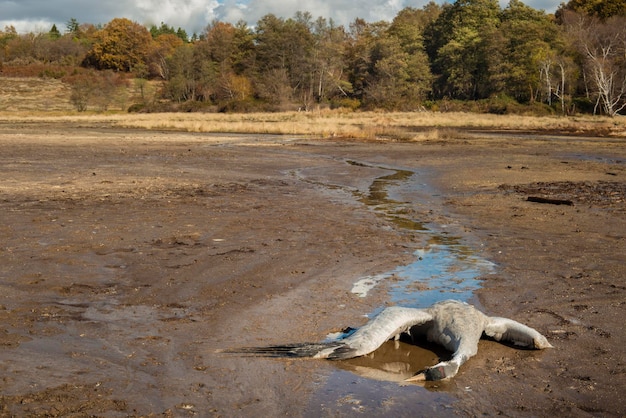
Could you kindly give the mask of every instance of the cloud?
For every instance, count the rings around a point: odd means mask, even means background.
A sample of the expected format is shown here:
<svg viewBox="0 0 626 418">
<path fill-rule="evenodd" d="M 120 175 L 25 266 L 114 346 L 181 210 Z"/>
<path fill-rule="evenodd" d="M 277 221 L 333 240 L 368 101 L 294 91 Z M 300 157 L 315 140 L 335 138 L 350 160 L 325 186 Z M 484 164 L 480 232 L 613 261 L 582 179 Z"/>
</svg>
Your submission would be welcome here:
<svg viewBox="0 0 626 418">
<path fill-rule="evenodd" d="M 253 25 L 262 17 L 270 13 L 283 18 L 293 17 L 297 11 L 309 11 L 314 19 L 318 17 L 331 18 L 338 24 L 347 26 L 358 17 L 371 22 L 383 20 L 389 21 L 404 7 L 422 8 L 429 0 L 275 0 L 130 0 L 126 1 L 112 0 L 87 1 L 82 0 L 0 0 L 0 29 L 12 24 L 20 33 L 32 31 L 37 32 L 48 31 L 54 23 L 61 31 L 65 30 L 65 24 L 73 17 L 80 23 L 105 24 L 115 18 L 124 17 L 145 25 L 165 23 L 176 28 L 181 27 L 189 33 L 201 33 L 210 21 L 217 20 L 233 23 L 243 20 Z M 560 5 L 561 0 L 527 0 L 528 6 L 552 12 Z M 501 0 L 501 5 L 505 7 L 509 0 Z"/>
<path fill-rule="evenodd" d="M 135 0 L 134 4 L 133 19 L 143 24 L 148 26 L 153 24 L 158 26 L 163 23 L 176 28 L 192 29 L 192 32 L 200 32 L 213 17 L 213 12 L 219 5 L 217 0 L 141 0 Z"/>
<path fill-rule="evenodd" d="M 231 12 L 235 7 L 246 13 L 244 19 L 250 23 L 254 23 L 267 14 L 272 14 L 286 18 L 293 17 L 299 11 L 311 13 L 314 18 L 320 17 L 331 18 L 338 24 L 347 26 L 358 17 L 369 21 L 390 20 L 404 7 L 411 5 L 421 7 L 427 1 L 379 0 L 368 0 L 357 2 L 353 0 L 301 0 L 297 2 L 290 0 L 251 0 L 244 3 L 227 2 L 218 11 L 219 17 L 226 21 L 230 21 Z M 242 4 L 246 9 L 241 9 Z"/>
</svg>

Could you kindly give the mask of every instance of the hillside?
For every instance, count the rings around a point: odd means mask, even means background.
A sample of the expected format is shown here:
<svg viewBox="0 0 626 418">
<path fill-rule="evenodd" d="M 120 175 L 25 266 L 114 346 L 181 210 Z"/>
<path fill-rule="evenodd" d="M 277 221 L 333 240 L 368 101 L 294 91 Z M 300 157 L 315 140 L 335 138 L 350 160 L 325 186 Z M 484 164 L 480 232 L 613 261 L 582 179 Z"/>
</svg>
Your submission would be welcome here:
<svg viewBox="0 0 626 418">
<path fill-rule="evenodd" d="M 58 111 L 77 111 L 70 98 L 73 89 L 66 83 L 60 80 L 52 78 L 28 77 L 0 77 L 0 111 L 37 111 L 41 112 Z M 110 94 L 92 86 L 92 91 L 86 99 L 88 110 L 102 111 L 103 110 L 126 111 L 131 104 L 143 101 L 139 84 L 129 80 L 124 86 L 119 86 L 114 93 Z M 143 85 L 144 97 L 150 99 L 154 98 L 158 89 L 158 82 L 148 82 Z"/>
<path fill-rule="evenodd" d="M 50 78 L 18 77 L 0 77 L 0 111 L 60 111 L 75 110 L 70 101 L 70 87 L 59 80 Z"/>
</svg>

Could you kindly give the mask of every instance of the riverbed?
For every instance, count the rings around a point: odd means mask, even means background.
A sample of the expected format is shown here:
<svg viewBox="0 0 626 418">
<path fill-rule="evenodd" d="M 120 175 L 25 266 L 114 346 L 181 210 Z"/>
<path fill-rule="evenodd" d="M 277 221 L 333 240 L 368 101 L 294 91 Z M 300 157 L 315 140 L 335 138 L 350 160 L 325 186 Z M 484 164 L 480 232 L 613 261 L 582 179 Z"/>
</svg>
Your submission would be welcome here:
<svg viewBox="0 0 626 418">
<path fill-rule="evenodd" d="M 621 416 L 626 412 L 619 399 L 626 386 L 624 373 L 625 247 L 626 223 L 624 193 L 626 151 L 622 139 L 503 135 L 468 132 L 461 138 L 415 143 L 363 142 L 276 136 L 228 136 L 116 129 L 108 127 L 50 123 L 0 126 L 1 161 L 0 330 L 1 387 L 0 412 L 17 415 L 198 416 L 326 416 L 387 415 L 399 416 L 467 414 Z M 387 305 L 424 306 L 447 297 L 470 301 L 489 314 L 509 317 L 536 327 L 557 347 L 547 352 L 521 351 L 492 341 L 481 341 L 479 352 L 452 381 L 422 386 L 401 384 L 402 378 L 448 354 L 431 345 L 386 344 L 372 361 L 335 362 L 241 357 L 220 353 L 223 348 L 322 340 L 348 326 L 357 328 Z M 539 194 L 573 202 L 559 205 L 528 202 L 528 196 Z"/>
</svg>

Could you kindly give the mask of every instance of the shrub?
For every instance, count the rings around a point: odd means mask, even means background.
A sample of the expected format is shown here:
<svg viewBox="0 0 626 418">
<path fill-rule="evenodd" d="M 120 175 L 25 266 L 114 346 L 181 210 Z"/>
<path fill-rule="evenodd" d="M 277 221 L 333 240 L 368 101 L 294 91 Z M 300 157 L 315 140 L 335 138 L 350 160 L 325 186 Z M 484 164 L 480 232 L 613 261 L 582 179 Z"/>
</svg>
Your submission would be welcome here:
<svg viewBox="0 0 626 418">
<path fill-rule="evenodd" d="M 352 110 L 356 110 L 361 107 L 361 103 L 358 99 L 352 98 L 343 97 L 343 98 L 332 99 L 330 105 L 331 109 L 346 108 Z"/>
<path fill-rule="evenodd" d="M 138 113 L 143 112 L 146 108 L 147 107 L 145 103 L 135 103 L 131 105 L 130 105 L 128 109 L 128 113 Z"/>
</svg>

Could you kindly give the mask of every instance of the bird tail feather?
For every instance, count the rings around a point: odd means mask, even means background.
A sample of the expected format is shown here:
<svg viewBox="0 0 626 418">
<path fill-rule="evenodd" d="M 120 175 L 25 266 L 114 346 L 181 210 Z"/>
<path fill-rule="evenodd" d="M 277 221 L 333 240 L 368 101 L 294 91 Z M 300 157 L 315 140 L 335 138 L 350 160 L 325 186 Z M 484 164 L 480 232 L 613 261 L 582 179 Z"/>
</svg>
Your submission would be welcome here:
<svg viewBox="0 0 626 418">
<path fill-rule="evenodd" d="M 314 357 L 322 351 L 336 347 L 339 347 L 343 344 L 332 343 L 307 343 L 280 345 L 257 347 L 245 347 L 222 350 L 220 351 L 224 353 L 264 357 L 291 358 L 309 358 Z"/>
</svg>

